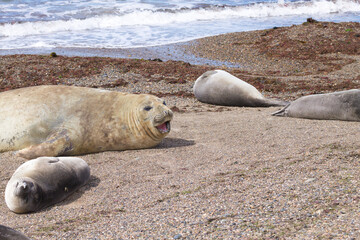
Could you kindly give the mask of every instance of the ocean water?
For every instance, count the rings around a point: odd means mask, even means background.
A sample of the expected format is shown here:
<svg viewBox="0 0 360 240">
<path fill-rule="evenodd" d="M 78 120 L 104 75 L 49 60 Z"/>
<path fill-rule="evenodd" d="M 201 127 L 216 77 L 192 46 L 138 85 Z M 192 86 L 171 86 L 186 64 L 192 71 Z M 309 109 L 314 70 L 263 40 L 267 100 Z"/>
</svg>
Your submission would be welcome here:
<svg viewBox="0 0 360 240">
<path fill-rule="evenodd" d="M 295 0 L 230 0 L 226 1 L 214 0 L 207 1 L 197 0 L 188 1 L 182 0 L 169 0 L 165 1 L 153 0 L 24 0 L 0 0 L 0 50 L 42 49 L 63 48 L 95 48 L 102 49 L 131 48 L 153 46 L 182 42 L 208 36 L 216 35 L 224 33 L 263 29 L 303 23 L 309 16 L 317 20 L 338 22 L 347 21 L 360 21 L 360 0 L 307 0 L 303 1 Z"/>
</svg>

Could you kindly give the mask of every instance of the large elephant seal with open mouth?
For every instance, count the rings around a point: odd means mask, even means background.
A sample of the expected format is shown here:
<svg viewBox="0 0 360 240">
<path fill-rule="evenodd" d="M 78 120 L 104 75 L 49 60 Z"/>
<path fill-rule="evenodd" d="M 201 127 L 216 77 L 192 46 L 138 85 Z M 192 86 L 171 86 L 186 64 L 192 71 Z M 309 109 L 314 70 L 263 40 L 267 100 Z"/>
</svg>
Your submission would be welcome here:
<svg viewBox="0 0 360 240">
<path fill-rule="evenodd" d="M 272 99 L 267 99 L 253 86 L 223 70 L 214 70 L 212 71 L 208 71 L 201 75 L 195 82 L 193 89 L 194 94 L 197 99 L 202 102 L 211 104 L 229 106 L 254 107 L 286 106 L 288 102 Z"/>
<path fill-rule="evenodd" d="M 52 205 L 63 200 L 87 182 L 90 176 L 90 169 L 87 163 L 80 158 L 74 157 L 41 157 L 26 162 L 19 167 L 14 173 L 7 184 L 5 191 L 5 201 L 9 209 L 16 213 L 24 213 L 36 211 L 48 206 Z"/>
<path fill-rule="evenodd" d="M 353 90 L 342 91 L 324 94 L 317 94 L 300 97 L 300 98 L 292 102 L 288 105 L 282 109 L 278 111 L 273 113 L 272 115 L 277 116 L 281 116 L 299 118 L 315 119 L 324 120 L 333 120 L 356 121 L 360 121 L 360 89 L 351 89 Z"/>
<path fill-rule="evenodd" d="M 81 87 L 63 86 L 39 86 L 19 89 L 0 93 L 0 152 L 19 150 L 18 155 L 27 159 L 31 159 L 42 156 L 77 155 L 105 151 L 149 148 L 157 145 L 170 132 L 170 122 L 173 116 L 172 111 L 166 106 L 164 101 L 156 96 L 145 94 L 133 94 Z"/>
</svg>

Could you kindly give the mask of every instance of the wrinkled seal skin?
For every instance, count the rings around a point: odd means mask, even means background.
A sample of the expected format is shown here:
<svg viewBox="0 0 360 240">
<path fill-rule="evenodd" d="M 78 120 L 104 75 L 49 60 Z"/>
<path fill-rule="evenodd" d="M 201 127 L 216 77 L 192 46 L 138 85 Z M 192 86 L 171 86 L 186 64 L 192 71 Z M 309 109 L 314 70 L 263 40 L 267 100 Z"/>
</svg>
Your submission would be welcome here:
<svg viewBox="0 0 360 240">
<path fill-rule="evenodd" d="M 200 101 L 206 103 L 218 105 L 230 106 L 253 107 L 287 106 L 288 102 L 272 99 L 267 99 L 253 86 L 223 70 L 215 70 L 213 71 L 208 71 L 201 75 L 195 82 L 193 90 L 195 97 Z"/>
<path fill-rule="evenodd" d="M 0 152 L 19 150 L 18 156 L 31 159 L 41 156 L 75 155 L 105 151 L 148 148 L 157 145 L 170 132 L 170 124 L 173 114 L 171 110 L 167 107 L 162 99 L 148 94 L 132 94 L 81 87 L 61 86 L 39 86 L 19 89 L 0 93 Z"/>
<path fill-rule="evenodd" d="M 21 233 L 11 228 L 6 226 L 0 225 L 0 240 L 29 240 L 31 239 L 27 237 Z"/>
<path fill-rule="evenodd" d="M 324 94 L 319 94 L 304 96 L 290 103 L 289 105 L 278 111 L 273 113 L 272 115 L 277 116 L 312 119 L 327 120 L 359 121 L 360 121 L 360 89 L 353 89 L 351 90 L 343 91 Z"/>
<path fill-rule="evenodd" d="M 26 162 L 19 167 L 14 173 L 7 185 L 5 191 L 5 201 L 9 209 L 16 213 L 24 213 L 37 211 L 43 208 L 54 204 L 63 200 L 87 182 L 90 176 L 90 169 L 87 163 L 80 158 L 74 157 L 41 157 Z"/>
</svg>

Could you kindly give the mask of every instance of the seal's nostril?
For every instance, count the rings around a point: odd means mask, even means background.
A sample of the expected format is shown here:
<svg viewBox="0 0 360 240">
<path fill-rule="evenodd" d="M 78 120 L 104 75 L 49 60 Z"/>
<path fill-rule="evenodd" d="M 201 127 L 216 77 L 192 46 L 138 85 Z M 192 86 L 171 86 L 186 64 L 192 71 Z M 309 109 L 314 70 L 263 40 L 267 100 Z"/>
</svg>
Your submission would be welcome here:
<svg viewBox="0 0 360 240">
<path fill-rule="evenodd" d="M 173 117 L 173 112 L 170 110 L 166 111 L 168 112 L 168 116 Z"/>
</svg>

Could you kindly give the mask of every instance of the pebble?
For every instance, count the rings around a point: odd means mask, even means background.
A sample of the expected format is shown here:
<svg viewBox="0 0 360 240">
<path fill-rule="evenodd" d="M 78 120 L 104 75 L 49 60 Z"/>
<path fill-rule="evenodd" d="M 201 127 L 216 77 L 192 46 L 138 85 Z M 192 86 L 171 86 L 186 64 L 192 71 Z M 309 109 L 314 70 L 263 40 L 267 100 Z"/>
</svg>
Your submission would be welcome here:
<svg viewBox="0 0 360 240">
<path fill-rule="evenodd" d="M 180 234 L 176 234 L 174 237 L 174 239 L 181 239 L 182 237 L 182 235 Z"/>
</svg>

